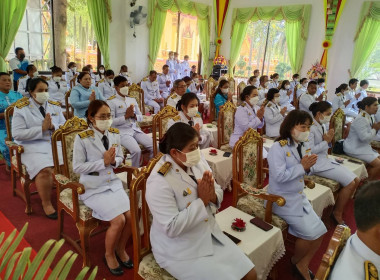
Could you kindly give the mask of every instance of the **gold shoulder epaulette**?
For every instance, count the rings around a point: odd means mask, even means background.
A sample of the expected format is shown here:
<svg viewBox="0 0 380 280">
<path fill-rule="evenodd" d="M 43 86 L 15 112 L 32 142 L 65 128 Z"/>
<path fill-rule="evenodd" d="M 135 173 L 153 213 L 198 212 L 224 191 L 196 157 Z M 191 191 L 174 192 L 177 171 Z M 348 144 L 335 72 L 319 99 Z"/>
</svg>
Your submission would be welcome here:
<svg viewBox="0 0 380 280">
<path fill-rule="evenodd" d="M 53 78 L 49 77 L 46 79 L 47 81 L 52 80 L 52 79 Z"/>
<path fill-rule="evenodd" d="M 20 79 L 24 79 L 28 77 L 28 75 L 27 75 L 20 77 Z"/>
<path fill-rule="evenodd" d="M 373 263 L 369 261 L 365 261 L 364 264 L 365 268 L 365 279 L 368 280 L 379 280 L 378 272 L 376 267 Z"/>
<path fill-rule="evenodd" d="M 362 116 L 365 117 L 365 113 L 363 111 Z"/>
<path fill-rule="evenodd" d="M 104 82 L 104 78 L 98 81 L 100 82 L 97 83 L 103 83 Z"/>
<path fill-rule="evenodd" d="M 174 121 L 178 121 L 182 118 L 178 115 L 174 117 L 173 119 Z"/>
<path fill-rule="evenodd" d="M 147 81 L 148 79 L 149 78 L 144 78 L 143 81 Z"/>
<path fill-rule="evenodd" d="M 158 173 L 162 175 L 162 176 L 166 176 L 170 169 L 172 165 L 170 162 L 165 162 L 160 168 L 158 171 Z"/>
<path fill-rule="evenodd" d="M 21 99 L 17 101 L 15 105 L 18 109 L 20 109 L 24 107 L 29 105 L 30 104 L 29 99 Z"/>
<path fill-rule="evenodd" d="M 338 93 L 337 96 L 339 96 L 339 97 L 343 95 L 340 93 Z"/>
<path fill-rule="evenodd" d="M 89 137 L 94 135 L 94 131 L 92 130 L 87 130 L 77 134 L 80 135 L 78 136 L 82 139 Z"/>
<path fill-rule="evenodd" d="M 172 99 L 178 98 L 177 97 L 177 93 L 176 95 L 175 93 L 170 96 Z"/>
<path fill-rule="evenodd" d="M 201 118 L 201 115 L 198 113 L 194 116 L 197 117 Z"/>
<path fill-rule="evenodd" d="M 267 106 L 267 107 L 271 107 L 272 105 L 272 103 L 268 103 Z"/>
<path fill-rule="evenodd" d="M 285 140 L 280 140 L 279 142 L 281 146 L 282 147 L 286 145 L 287 145 L 288 141 L 284 139 Z"/>
<path fill-rule="evenodd" d="M 113 95 L 106 100 L 111 100 L 117 97 L 116 96 L 116 95 L 117 94 Z"/>
<path fill-rule="evenodd" d="M 108 129 L 108 131 L 113 133 L 117 134 L 121 133 L 119 131 L 119 129 L 111 127 L 111 128 Z"/>
<path fill-rule="evenodd" d="M 244 107 L 246 106 L 246 103 L 243 102 L 242 104 L 241 102 L 241 106 Z"/>
<path fill-rule="evenodd" d="M 61 107 L 61 103 L 56 101 L 48 100 L 48 104 L 49 103 L 53 105 L 55 105 Z"/>
</svg>

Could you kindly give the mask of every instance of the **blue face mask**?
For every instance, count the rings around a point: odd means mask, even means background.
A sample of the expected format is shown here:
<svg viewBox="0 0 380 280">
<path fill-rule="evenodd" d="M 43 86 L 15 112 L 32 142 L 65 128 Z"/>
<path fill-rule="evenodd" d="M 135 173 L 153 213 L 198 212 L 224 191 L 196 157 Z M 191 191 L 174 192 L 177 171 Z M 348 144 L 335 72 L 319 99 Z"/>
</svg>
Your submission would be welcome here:
<svg viewBox="0 0 380 280">
<path fill-rule="evenodd" d="M 190 93 L 190 91 L 188 87 L 186 90 L 186 93 Z"/>
</svg>

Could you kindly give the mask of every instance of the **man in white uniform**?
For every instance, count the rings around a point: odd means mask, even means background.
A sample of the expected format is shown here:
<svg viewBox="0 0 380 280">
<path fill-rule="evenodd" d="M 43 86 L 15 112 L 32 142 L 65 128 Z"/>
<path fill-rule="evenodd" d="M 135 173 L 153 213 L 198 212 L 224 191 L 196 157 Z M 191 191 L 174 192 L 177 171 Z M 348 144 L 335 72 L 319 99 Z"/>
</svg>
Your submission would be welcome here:
<svg viewBox="0 0 380 280">
<path fill-rule="evenodd" d="M 308 83 L 307 92 L 303 94 L 302 95 L 299 100 L 299 109 L 307 112 L 312 115 L 311 111 L 309 109 L 310 105 L 315 102 L 318 101 L 322 101 L 324 95 L 322 94 L 318 97 L 316 98 L 317 87 L 317 83 L 315 81 L 311 81 Z"/>
<path fill-rule="evenodd" d="M 146 105 L 151 106 L 154 108 L 154 114 L 158 113 L 163 106 L 164 102 L 164 100 L 161 96 L 159 90 L 159 85 L 157 81 L 157 72 L 153 70 L 151 70 L 149 75 L 147 79 L 146 77 L 141 83 L 141 88 L 143 89 L 144 93 L 144 101 Z"/>
<path fill-rule="evenodd" d="M 157 81 L 158 81 L 160 93 L 165 100 L 168 96 L 169 96 L 172 85 L 171 76 L 170 78 L 169 71 L 169 66 L 165 64 L 162 68 L 162 73 L 158 75 Z"/>
<path fill-rule="evenodd" d="M 181 78 L 185 78 L 183 77 L 187 76 L 191 77 L 190 73 L 191 69 L 188 61 L 189 60 L 189 56 L 187 55 L 185 55 L 183 60 L 180 65 L 181 67 Z"/>
<path fill-rule="evenodd" d="M 170 95 L 167 101 L 167 105 L 171 106 L 175 108 L 176 108 L 178 102 L 182 97 L 185 93 L 187 88 L 186 84 L 183 80 L 179 79 L 174 82 L 173 87 L 174 92 Z"/>
<path fill-rule="evenodd" d="M 119 75 L 122 76 L 126 78 L 128 83 L 128 86 L 132 85 L 132 81 L 128 71 L 128 67 L 126 65 L 122 65 L 120 69 L 120 71 Z"/>
<path fill-rule="evenodd" d="M 349 238 L 334 267 L 330 275 L 330 279 L 334 280 L 359 279 L 378 279 L 378 274 L 380 271 L 380 209 L 379 205 L 380 197 L 380 181 L 375 181 L 360 188 L 359 189 L 355 198 L 354 209 L 355 219 L 357 228 L 357 232 Z"/>
</svg>

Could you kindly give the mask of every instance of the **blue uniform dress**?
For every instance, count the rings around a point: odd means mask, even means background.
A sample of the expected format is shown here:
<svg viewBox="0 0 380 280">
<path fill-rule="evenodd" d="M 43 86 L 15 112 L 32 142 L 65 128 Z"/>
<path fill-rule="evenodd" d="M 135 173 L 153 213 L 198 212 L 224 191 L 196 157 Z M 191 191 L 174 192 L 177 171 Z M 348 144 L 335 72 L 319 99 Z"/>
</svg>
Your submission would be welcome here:
<svg viewBox="0 0 380 280">
<path fill-rule="evenodd" d="M 88 88 L 83 87 L 81 84 L 76 85 L 71 91 L 70 98 L 70 103 L 74 109 L 74 115 L 77 116 L 81 118 L 86 118 L 85 114 L 87 110 L 90 103 L 89 98 L 92 93 L 92 91 L 95 91 L 96 99 L 106 101 L 106 100 L 103 96 L 99 91 L 97 87 L 91 86 Z"/>
<path fill-rule="evenodd" d="M 313 173 L 316 175 L 331 179 L 337 181 L 344 187 L 351 183 L 357 176 L 351 171 L 346 168 L 335 161 L 328 158 L 328 150 L 330 147 L 328 143 L 323 140 L 323 135 L 328 131 L 324 124 L 319 124 L 314 118 L 313 123 L 310 129 L 309 141 L 309 145 L 311 149 L 311 154 L 317 154 L 318 156 L 317 162 L 312 168 Z"/>
<path fill-rule="evenodd" d="M 214 186 L 217 199 L 217 204 L 211 203 L 205 206 L 203 202 L 198 196 L 196 183 L 190 176 L 201 179 L 205 171 L 212 171 L 203 156 L 198 164 L 184 171 L 169 155 L 164 155 L 156 165 L 147 180 L 146 193 L 146 199 L 150 210 L 153 216 L 153 221 L 150 232 L 150 239 L 154 256 L 158 264 L 177 279 L 186 280 L 205 280 L 214 279 L 223 280 L 240 279 L 250 271 L 254 266 L 245 254 L 227 237 L 223 233 L 216 222 L 214 215 L 221 204 L 223 197 L 223 191 L 215 181 Z"/>
<path fill-rule="evenodd" d="M 344 142 L 344 152 L 348 155 L 362 160 L 366 162 L 366 163 L 370 163 L 378 157 L 380 156 L 376 151 L 372 149 L 371 145 L 371 141 L 375 138 L 376 134 L 376 130 L 372 128 L 374 121 L 373 117 L 363 110 L 354 120 L 351 125 L 348 137 Z"/>
<path fill-rule="evenodd" d="M 216 116 L 217 119 L 218 117 L 219 111 L 219 107 L 225 104 L 228 100 L 227 94 L 225 95 L 221 94 L 223 93 L 220 93 L 216 94 L 214 101 Z"/>
<path fill-rule="evenodd" d="M 273 204 L 273 212 L 285 220 L 289 226 L 289 233 L 299 238 L 306 240 L 315 240 L 327 232 L 326 227 L 315 212 L 303 191 L 305 187 L 304 180 L 306 173 L 301 163 L 301 158 L 297 150 L 297 146 L 295 142 L 288 139 L 275 142 L 269 151 L 268 157 L 269 171 L 269 182 L 268 193 L 283 196 L 287 203 L 282 207 Z M 302 155 L 311 154 L 306 141 L 302 147 Z"/>
<path fill-rule="evenodd" d="M 17 105 L 15 108 L 12 120 L 12 135 L 16 143 L 24 147 L 24 153 L 21 154 L 21 162 L 25 165 L 30 178 L 32 179 L 44 168 L 54 166 L 53 162 L 51 142 L 51 138 L 53 131 L 49 130 L 42 132 L 42 125 L 44 118 L 39 108 L 42 106 L 44 109 L 46 114 L 49 113 L 52 119 L 52 123 L 56 129 L 65 123 L 65 119 L 62 113 L 60 103 L 50 100 L 41 105 L 38 104 L 31 98 Z M 58 148 L 58 154 L 61 163 L 62 155 L 62 149 Z"/>
<path fill-rule="evenodd" d="M 89 129 L 78 134 L 74 142 L 73 159 L 73 172 L 80 174 L 80 178 L 79 182 L 85 186 L 85 193 L 79 196 L 83 203 L 94 211 L 92 214 L 95 218 L 106 221 L 110 221 L 119 215 L 126 212 L 130 209 L 129 199 L 124 189 L 121 181 L 114 173 L 113 169 L 121 165 L 123 161 L 123 154 L 121 149 L 119 132 L 117 129 L 111 128 L 103 134 L 91 127 Z M 102 140 L 104 134 L 107 138 L 109 143 L 108 148 L 114 147 L 116 151 L 115 162 L 115 166 L 109 165 L 105 167 L 104 160 L 104 154 L 106 150 Z"/>
<path fill-rule="evenodd" d="M 4 93 L 0 91 L 0 113 L 4 113 L 7 107 L 11 104 L 15 102 L 23 97 L 19 92 L 17 92 L 10 90 L 9 93 Z M 6 144 L 5 143 L 5 139 L 7 136 L 6 128 L 5 119 L 0 119 L 0 152 L 3 156 L 6 161 L 7 165 L 10 166 L 10 157 L 9 150 Z"/>
</svg>

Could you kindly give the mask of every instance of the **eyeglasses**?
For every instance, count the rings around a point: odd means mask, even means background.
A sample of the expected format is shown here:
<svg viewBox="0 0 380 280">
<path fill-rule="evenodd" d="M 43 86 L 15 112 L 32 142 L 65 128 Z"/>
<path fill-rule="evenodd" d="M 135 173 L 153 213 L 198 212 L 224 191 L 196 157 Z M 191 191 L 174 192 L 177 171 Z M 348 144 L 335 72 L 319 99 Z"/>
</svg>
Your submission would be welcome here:
<svg viewBox="0 0 380 280">
<path fill-rule="evenodd" d="M 103 115 L 95 116 L 95 118 L 97 118 L 101 120 L 107 120 L 111 119 L 112 115 L 111 117 L 111 114 L 101 114 Z"/>
<path fill-rule="evenodd" d="M 186 88 L 188 86 L 186 85 L 181 85 L 183 86 L 178 86 L 178 88 Z"/>
</svg>

